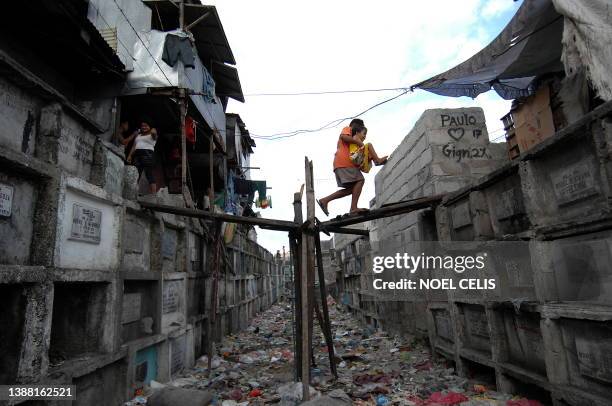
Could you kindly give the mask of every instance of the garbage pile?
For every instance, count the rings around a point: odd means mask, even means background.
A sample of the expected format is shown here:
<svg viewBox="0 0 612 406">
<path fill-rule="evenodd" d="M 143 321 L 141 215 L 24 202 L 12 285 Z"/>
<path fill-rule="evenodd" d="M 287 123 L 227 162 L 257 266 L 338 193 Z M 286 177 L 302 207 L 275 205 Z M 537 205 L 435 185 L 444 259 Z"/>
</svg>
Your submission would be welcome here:
<svg viewBox="0 0 612 406">
<path fill-rule="evenodd" d="M 293 346 L 292 339 L 293 330 L 290 304 L 277 304 L 254 319 L 249 328 L 240 334 L 226 337 L 217 347 L 217 354 L 213 357 L 210 375 L 207 367 L 208 359 L 205 355 L 199 359 L 194 367 L 168 384 L 177 387 L 204 390 L 214 394 L 213 405 L 224 406 L 238 406 L 276 404 L 281 406 L 308 405 L 368 405 L 383 406 L 400 405 L 423 406 L 543 406 L 540 402 L 496 392 L 487 377 L 462 378 L 455 374 L 455 370 L 443 360 L 433 360 L 426 344 L 411 336 L 391 337 L 382 331 L 360 325 L 350 313 L 344 312 L 329 296 L 330 314 L 339 377 L 336 381 L 331 375 L 325 339 L 316 321 L 313 342 L 315 365 L 311 371 L 311 401 L 302 403 L 302 384 L 294 382 Z M 132 403 L 128 406 L 137 406 L 146 403 Z"/>
</svg>

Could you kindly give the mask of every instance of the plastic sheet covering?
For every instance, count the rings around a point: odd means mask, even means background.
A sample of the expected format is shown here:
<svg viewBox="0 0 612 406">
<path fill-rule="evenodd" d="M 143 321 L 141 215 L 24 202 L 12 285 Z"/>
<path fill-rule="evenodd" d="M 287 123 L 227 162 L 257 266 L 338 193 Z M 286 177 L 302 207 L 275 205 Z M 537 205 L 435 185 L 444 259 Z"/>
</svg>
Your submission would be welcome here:
<svg viewBox="0 0 612 406">
<path fill-rule="evenodd" d="M 197 51 L 194 47 L 195 59 L 195 68 L 185 68 L 180 60 L 173 68 L 165 63 L 162 58 L 166 35 L 188 36 L 182 30 L 175 30 L 166 32 L 151 30 L 139 34 L 145 45 L 139 39 L 134 45 L 134 71 L 129 74 L 123 94 L 127 95 L 144 94 L 148 88 L 155 88 L 178 87 L 189 89 L 195 93 L 190 95 L 190 99 L 202 116 L 209 127 L 218 129 L 223 139 L 225 139 L 225 115 L 222 104 L 218 97 L 214 96 L 214 103 L 206 101 L 202 94 L 207 93 L 204 88 L 206 84 L 205 75 L 209 74 L 197 55 Z"/>
<path fill-rule="evenodd" d="M 170 33 L 177 35 L 182 35 L 177 32 L 163 32 L 155 30 L 138 33 L 142 41 L 138 40 L 135 42 L 133 55 L 135 60 L 133 62 L 134 69 L 128 76 L 124 95 L 144 93 L 147 88 L 179 87 L 179 71 L 184 70 L 182 63 L 177 63 L 174 68 L 166 64 L 162 59 L 162 55 L 166 36 Z"/>
<path fill-rule="evenodd" d="M 582 68 L 586 71 L 588 78 L 600 97 L 606 101 L 612 100 L 612 76 L 609 71 L 612 64 L 612 24 L 612 8 L 610 0 L 590 0 L 586 1 L 566 0 L 552 0 L 558 13 L 564 16 L 563 47 L 563 54 L 562 59 L 568 76 Z"/>
<path fill-rule="evenodd" d="M 503 99 L 512 99 L 531 95 L 535 89 L 531 84 L 536 76 L 547 73 L 564 71 L 561 61 L 561 38 L 563 27 L 563 18 L 555 11 L 551 0 L 525 0 L 511 21 L 504 29 L 488 46 L 466 61 L 445 72 L 412 86 L 441 95 L 454 97 L 465 96 L 474 97 L 493 88 Z"/>
</svg>

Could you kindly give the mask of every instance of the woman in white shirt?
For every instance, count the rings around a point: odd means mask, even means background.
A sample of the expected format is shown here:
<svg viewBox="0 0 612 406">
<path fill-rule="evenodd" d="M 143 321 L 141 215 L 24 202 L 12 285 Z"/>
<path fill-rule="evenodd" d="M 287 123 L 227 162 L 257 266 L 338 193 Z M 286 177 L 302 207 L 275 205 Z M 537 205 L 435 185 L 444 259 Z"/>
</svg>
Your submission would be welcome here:
<svg viewBox="0 0 612 406">
<path fill-rule="evenodd" d="M 139 181 L 143 171 L 149 184 L 150 193 L 156 193 L 157 189 L 153 172 L 154 160 L 154 151 L 157 138 L 157 133 L 155 129 L 151 127 L 150 120 L 144 118 L 141 123 L 139 131 L 134 140 L 133 146 L 127 158 L 128 163 L 132 163 L 132 156 L 134 165 L 137 167 L 139 174 Z"/>
</svg>

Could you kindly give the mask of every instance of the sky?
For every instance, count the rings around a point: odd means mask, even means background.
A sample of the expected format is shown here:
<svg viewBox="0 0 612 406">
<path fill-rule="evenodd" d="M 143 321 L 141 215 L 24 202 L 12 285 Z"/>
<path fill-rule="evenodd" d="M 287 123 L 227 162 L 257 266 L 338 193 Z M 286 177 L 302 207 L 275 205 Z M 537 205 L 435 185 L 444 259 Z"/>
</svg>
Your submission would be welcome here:
<svg viewBox="0 0 612 406">
<path fill-rule="evenodd" d="M 215 5 L 234 54 L 246 102 L 242 104 L 231 99 L 226 111 L 240 114 L 252 136 L 259 137 L 301 129 L 316 129 L 336 119 L 352 116 L 381 101 L 397 95 L 399 91 L 302 96 L 247 96 L 258 93 L 282 93 L 407 87 L 451 68 L 475 54 L 497 36 L 513 16 L 521 3 L 510 0 L 471 0 L 385 1 L 335 0 L 298 2 L 285 0 L 260 2 L 229 0 L 207 1 L 205 3 Z M 337 190 L 332 165 L 337 140 L 342 126 L 348 125 L 348 120 L 333 128 L 274 141 L 258 138 L 251 165 L 262 169 L 251 171 L 251 179 L 267 180 L 273 207 L 261 211 L 262 217 L 293 221 L 293 195 L 304 181 L 304 156 L 313 161 L 316 197 L 320 198 Z M 491 91 L 474 99 L 442 97 L 420 90 L 416 90 L 362 115 L 368 130 L 368 139 L 381 155 L 389 155 L 408 133 L 425 109 L 480 106 L 484 109 L 490 139 L 499 142 L 504 140 L 500 118 L 509 111 L 510 103 Z M 259 243 L 274 253 L 288 243 L 287 233 L 257 229 Z M 366 175 L 366 180 L 359 207 L 367 207 L 374 196 L 374 178 L 378 167 Z M 349 197 L 329 203 L 331 217 L 348 212 L 350 201 Z M 326 218 L 317 206 L 317 218 Z"/>
</svg>

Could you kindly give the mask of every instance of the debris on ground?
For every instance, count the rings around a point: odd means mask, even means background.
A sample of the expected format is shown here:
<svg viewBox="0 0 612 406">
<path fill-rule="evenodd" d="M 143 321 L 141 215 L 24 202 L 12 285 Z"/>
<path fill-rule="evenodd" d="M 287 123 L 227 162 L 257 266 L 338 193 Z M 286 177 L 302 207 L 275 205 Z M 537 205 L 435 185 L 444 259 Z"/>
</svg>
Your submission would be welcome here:
<svg viewBox="0 0 612 406">
<path fill-rule="evenodd" d="M 252 320 L 251 326 L 239 334 L 227 336 L 218 346 L 208 372 L 208 356 L 198 358 L 195 366 L 165 386 L 209 391 L 215 395 L 211 404 L 219 406 L 238 406 L 275 404 L 280 406 L 313 405 L 341 406 L 346 405 L 390 406 L 394 405 L 421 406 L 542 406 L 539 402 L 493 391 L 486 380 L 462 378 L 456 374 L 454 368 L 442 359 L 433 359 L 426 343 L 413 336 L 391 337 L 382 331 L 360 325 L 350 313 L 346 312 L 330 296 L 328 300 L 339 378 L 334 380 L 330 371 L 326 342 L 316 321 L 313 341 L 315 365 L 311 371 L 310 401 L 302 404 L 302 385 L 294 382 L 293 345 L 291 338 L 293 334 L 291 307 L 288 303 L 278 303 Z M 146 405 L 133 399 L 129 406 Z"/>
</svg>

